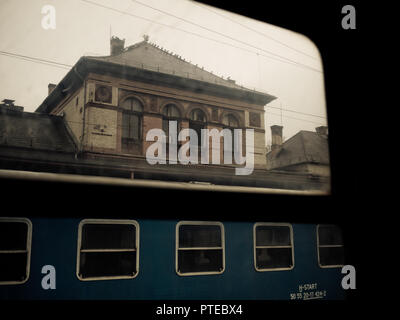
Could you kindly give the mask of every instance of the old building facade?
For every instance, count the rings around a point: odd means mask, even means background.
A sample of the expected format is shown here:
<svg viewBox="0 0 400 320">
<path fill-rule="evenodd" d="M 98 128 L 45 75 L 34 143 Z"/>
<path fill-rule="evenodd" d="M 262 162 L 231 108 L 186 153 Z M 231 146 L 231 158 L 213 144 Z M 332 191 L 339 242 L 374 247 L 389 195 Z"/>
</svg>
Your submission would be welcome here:
<svg viewBox="0 0 400 320">
<path fill-rule="evenodd" d="M 276 98 L 272 95 L 244 88 L 236 84 L 234 80 L 219 77 L 150 42 L 147 37 L 141 42 L 125 48 L 124 40 L 113 37 L 110 41 L 111 55 L 102 57 L 81 57 L 78 61 L 58 84 L 49 84 L 48 95 L 34 112 L 24 112 L 22 108 L 5 105 L 0 108 L 0 169 L 66 173 L 124 178 L 186 182 L 205 182 L 213 184 L 301 190 L 330 190 L 329 180 L 325 176 L 311 175 L 300 171 L 268 170 L 265 140 L 265 105 Z M 213 141 L 209 140 L 209 163 L 183 163 L 151 164 L 147 161 L 146 152 L 154 142 L 145 140 L 151 129 L 161 129 L 169 136 L 171 120 L 177 124 L 177 130 L 192 129 L 200 136 L 201 129 L 233 130 L 242 128 L 242 156 L 248 151 L 246 129 L 252 129 L 254 133 L 254 170 L 248 175 L 236 175 L 236 169 L 245 165 L 225 162 L 223 137 L 219 141 L 219 163 L 212 163 Z M 166 160 L 170 160 L 168 150 L 177 148 L 188 143 L 171 139 L 167 145 Z M 196 146 L 204 146 L 200 138 Z"/>
<path fill-rule="evenodd" d="M 317 176 L 330 177 L 330 162 L 328 138 L 328 127 L 324 126 L 317 127 L 315 132 L 302 130 L 284 142 L 282 136 L 283 126 L 275 125 L 271 127 L 272 142 L 271 151 L 267 153 L 267 170 L 278 170 L 290 172 L 303 172 Z"/>
<path fill-rule="evenodd" d="M 271 95 L 246 89 L 236 85 L 233 80 L 221 78 L 194 65 L 146 40 L 124 49 L 124 41 L 117 38 L 111 38 L 111 55 L 106 57 L 86 57 L 80 60 L 69 73 L 83 79 L 77 83 L 59 84 L 36 111 L 63 116 L 79 147 L 80 151 L 105 156 L 129 157 L 144 160 L 147 149 L 152 142 L 145 139 L 149 130 L 156 128 L 163 129 L 168 132 L 168 121 L 177 121 L 179 131 L 185 128 L 194 129 L 200 137 L 200 129 L 244 129 L 249 128 L 254 129 L 254 162 L 256 168 L 265 168 L 265 146 L 264 105 L 276 98 Z M 223 160 L 223 139 L 221 139 L 221 160 Z M 246 142 L 243 134 L 242 145 L 244 153 Z M 212 146 L 210 140 L 210 156 Z"/>
</svg>

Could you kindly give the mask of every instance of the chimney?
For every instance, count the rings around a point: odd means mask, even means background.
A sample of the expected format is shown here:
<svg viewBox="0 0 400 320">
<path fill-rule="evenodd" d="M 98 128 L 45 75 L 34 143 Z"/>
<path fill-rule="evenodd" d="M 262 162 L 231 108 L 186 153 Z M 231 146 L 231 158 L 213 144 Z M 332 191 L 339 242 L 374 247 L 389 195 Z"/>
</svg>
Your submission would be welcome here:
<svg viewBox="0 0 400 320">
<path fill-rule="evenodd" d="M 272 151 L 280 148 L 282 145 L 283 140 L 282 137 L 283 126 L 275 125 L 274 125 L 269 128 L 271 128 L 272 140 L 272 144 L 271 149 Z"/>
<path fill-rule="evenodd" d="M 22 112 L 24 111 L 24 107 L 18 106 L 17 107 L 14 103 L 15 100 L 8 99 L 4 99 L 4 101 L 3 99 L 1 104 L 0 102 L 0 108 L 7 110 Z"/>
<path fill-rule="evenodd" d="M 328 127 L 326 126 L 320 126 L 316 128 L 315 129 L 317 134 L 322 137 L 327 138 L 328 138 Z"/>
<path fill-rule="evenodd" d="M 115 55 L 123 52 L 124 49 L 125 39 L 122 40 L 115 36 L 112 36 L 111 40 L 110 38 L 110 53 L 111 55 Z"/>
<path fill-rule="evenodd" d="M 57 84 L 49 83 L 48 86 L 48 94 L 49 96 L 54 89 L 55 89 L 56 85 Z"/>
</svg>

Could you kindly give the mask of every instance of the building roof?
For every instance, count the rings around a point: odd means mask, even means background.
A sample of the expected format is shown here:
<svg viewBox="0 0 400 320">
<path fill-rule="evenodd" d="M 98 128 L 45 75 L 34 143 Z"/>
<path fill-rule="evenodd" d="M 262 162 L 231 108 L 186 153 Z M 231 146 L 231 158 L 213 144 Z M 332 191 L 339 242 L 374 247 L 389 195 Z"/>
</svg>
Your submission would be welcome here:
<svg viewBox="0 0 400 320">
<path fill-rule="evenodd" d="M 109 62 L 121 65 L 134 67 L 162 73 L 170 74 L 190 79 L 193 79 L 210 83 L 222 85 L 231 88 L 250 91 L 255 91 L 243 87 L 236 84 L 234 80 L 225 79 L 216 75 L 211 72 L 204 70 L 204 68 L 193 64 L 187 61 L 179 55 L 169 51 L 153 43 L 152 43 L 145 40 L 125 48 L 121 53 L 108 56 L 94 57 L 96 56 L 87 56 L 87 58 L 96 60 Z"/>
<path fill-rule="evenodd" d="M 277 98 L 273 95 L 249 89 L 238 85 L 232 80 L 225 79 L 203 69 L 186 61 L 176 54 L 167 51 L 152 43 L 143 41 L 126 48 L 120 53 L 107 56 L 83 56 L 78 61 L 50 94 L 45 99 L 36 111 L 41 112 L 50 113 L 52 109 L 70 93 L 79 88 L 83 80 L 90 72 L 104 74 L 131 80 L 137 80 L 154 84 L 160 84 L 190 91 L 223 97 L 228 97 L 245 101 L 263 106 Z"/>
<path fill-rule="evenodd" d="M 281 168 L 302 163 L 312 163 L 329 165 L 330 162 L 329 157 L 329 152 L 328 139 L 315 132 L 302 130 L 283 143 L 281 147 L 275 150 L 271 151 L 267 154 L 267 165 L 270 169 Z"/>
<path fill-rule="evenodd" d="M 0 107 L 0 147 L 11 147 L 26 148 L 38 150 L 70 152 L 75 152 L 75 145 L 72 139 L 68 133 L 61 117 L 44 114 L 33 113 L 29 112 L 13 111 Z"/>
</svg>

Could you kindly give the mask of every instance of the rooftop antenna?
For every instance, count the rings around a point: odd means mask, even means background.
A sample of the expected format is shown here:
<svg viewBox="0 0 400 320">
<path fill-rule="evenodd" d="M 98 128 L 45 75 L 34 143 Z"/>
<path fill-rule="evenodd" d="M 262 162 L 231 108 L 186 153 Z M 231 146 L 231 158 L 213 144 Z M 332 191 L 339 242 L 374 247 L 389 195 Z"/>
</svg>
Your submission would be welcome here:
<svg viewBox="0 0 400 320">
<path fill-rule="evenodd" d="M 280 109 L 281 123 L 281 127 L 282 125 L 282 102 L 280 102 Z"/>
</svg>

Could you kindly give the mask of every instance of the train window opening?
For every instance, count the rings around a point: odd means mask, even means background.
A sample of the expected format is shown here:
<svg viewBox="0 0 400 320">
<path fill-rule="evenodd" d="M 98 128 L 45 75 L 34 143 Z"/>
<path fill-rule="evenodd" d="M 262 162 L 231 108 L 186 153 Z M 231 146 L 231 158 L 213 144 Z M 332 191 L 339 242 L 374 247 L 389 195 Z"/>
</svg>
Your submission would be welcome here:
<svg viewBox="0 0 400 320">
<path fill-rule="evenodd" d="M 254 257 L 255 269 L 258 271 L 269 271 L 288 270 L 293 269 L 294 265 L 293 235 L 292 226 L 289 224 L 262 223 L 256 223 L 254 226 Z"/>
<path fill-rule="evenodd" d="M 13 284 L 21 284 L 27 281 L 29 277 L 32 234 L 32 224 L 30 220 L 23 218 L 0 218 L 0 285 Z"/>
<path fill-rule="evenodd" d="M 333 225 L 317 225 L 317 236 L 318 258 L 318 263 L 321 268 L 338 267 L 342 267 L 344 264 L 344 248 L 343 237 L 341 229 L 337 226 Z"/>
<path fill-rule="evenodd" d="M 225 251 L 224 228 L 222 223 L 218 222 L 186 222 L 178 222 L 176 229 L 176 274 L 183 275 L 219 274 L 224 272 L 225 266 Z"/>
<path fill-rule="evenodd" d="M 146 13 L 147 19 L 132 19 L 132 14 L 114 15 L 118 5 L 103 8 L 110 25 L 120 25 L 117 31 L 104 38 L 101 47 L 93 40 L 90 32 L 75 33 L 74 29 L 87 30 L 88 19 L 98 31 L 105 26 L 103 16 L 99 19 L 97 10 L 103 1 L 76 1 L 76 7 L 64 7 L 65 13 L 80 19 L 68 19 L 73 27 L 62 31 L 74 41 L 67 44 L 63 36 L 37 47 L 36 58 L 27 59 L 14 53 L 0 55 L 8 67 L 2 69 L 4 76 L 0 78 L 3 95 L 0 99 L 0 177 L 21 179 L 96 184 L 102 189 L 111 186 L 182 190 L 202 190 L 213 192 L 318 195 L 330 195 L 331 180 L 328 119 L 322 56 L 317 47 L 308 37 L 290 30 L 215 7 L 186 0 L 168 0 L 178 18 L 177 25 L 160 27 L 158 15 L 167 2 L 151 1 L 155 7 Z M 2 34 L 10 44 L 20 37 L 19 26 L 25 22 L 21 15 L 3 15 L 4 25 L 17 26 Z M 211 37 L 190 32 L 183 17 L 204 22 L 199 27 L 215 34 Z M 59 49 L 51 58 L 59 64 L 41 65 L 40 59 L 47 59 L 49 45 Z M 47 41 L 40 28 L 32 29 L 32 41 L 40 43 Z M 18 1 L 8 1 L 10 13 L 19 12 Z M 36 20 L 37 9 L 23 11 L 28 19 Z M 27 43 L 21 43 L 21 53 L 28 56 L 31 49 Z M 199 186 L 183 184 L 190 181 L 204 181 L 210 184 Z M 26 77 L 26 69 L 36 66 L 35 76 Z M 211 13 L 206 25 L 204 21 L 207 11 Z M 29 1 L 30 6 L 41 1 Z M 232 40 L 247 46 L 237 46 Z M 168 33 L 164 27 L 173 27 Z"/>
<path fill-rule="evenodd" d="M 77 275 L 80 280 L 127 279 L 137 277 L 139 269 L 139 226 L 137 222 L 133 220 L 108 220 L 86 219 L 79 224 L 78 241 Z"/>
</svg>

